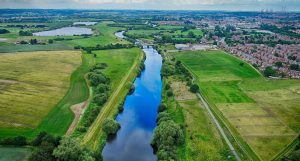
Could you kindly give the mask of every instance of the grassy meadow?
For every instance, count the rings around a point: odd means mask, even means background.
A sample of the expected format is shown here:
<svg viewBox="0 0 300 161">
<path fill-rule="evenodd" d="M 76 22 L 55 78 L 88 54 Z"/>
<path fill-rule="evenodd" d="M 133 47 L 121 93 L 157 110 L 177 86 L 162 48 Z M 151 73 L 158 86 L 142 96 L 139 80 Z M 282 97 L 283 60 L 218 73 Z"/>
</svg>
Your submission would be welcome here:
<svg viewBox="0 0 300 161">
<path fill-rule="evenodd" d="M 298 136 L 300 127 L 299 115 L 300 107 L 300 80 L 270 80 L 266 79 L 252 67 L 246 63 L 236 58 L 221 51 L 196 51 L 194 52 L 180 52 L 173 55 L 178 59 L 183 62 L 186 67 L 197 77 L 197 83 L 200 87 L 202 93 L 206 98 L 217 114 L 219 118 L 225 118 L 222 121 L 226 122 L 234 133 L 242 138 L 240 141 L 249 154 L 255 159 L 270 160 L 279 153 Z"/>
<path fill-rule="evenodd" d="M 39 130 L 46 130 L 52 133 L 61 133 L 64 129 L 65 123 L 72 121 L 72 113 L 67 106 L 66 102 L 71 104 L 80 100 L 81 95 L 87 95 L 88 92 L 82 92 L 81 90 L 71 94 L 69 94 L 74 88 L 75 92 L 79 86 L 84 86 L 82 80 L 80 85 L 72 83 L 70 84 L 70 80 L 78 80 L 76 72 L 71 76 L 71 75 L 81 64 L 81 54 L 77 51 L 53 51 L 49 52 L 42 51 L 38 52 L 26 52 L 0 55 L 0 91 L 0 110 L 1 114 L 0 125 L 0 138 L 10 136 L 23 135 L 31 137 Z M 73 98 L 73 102 L 63 101 L 66 100 L 72 100 L 68 97 Z"/>
<path fill-rule="evenodd" d="M 164 90 L 164 96 L 163 102 L 169 107 L 168 112 L 173 116 L 175 121 L 186 126 L 185 131 L 185 144 L 179 148 L 179 161 L 191 161 L 195 160 L 199 161 L 214 160 L 235 160 L 232 158 L 226 158 L 231 155 L 218 132 L 213 122 L 199 100 L 195 94 L 191 93 L 185 83 L 174 79 L 167 80 L 171 83 L 171 87 L 174 93 L 174 97 L 166 97 L 166 91 Z"/>
</svg>

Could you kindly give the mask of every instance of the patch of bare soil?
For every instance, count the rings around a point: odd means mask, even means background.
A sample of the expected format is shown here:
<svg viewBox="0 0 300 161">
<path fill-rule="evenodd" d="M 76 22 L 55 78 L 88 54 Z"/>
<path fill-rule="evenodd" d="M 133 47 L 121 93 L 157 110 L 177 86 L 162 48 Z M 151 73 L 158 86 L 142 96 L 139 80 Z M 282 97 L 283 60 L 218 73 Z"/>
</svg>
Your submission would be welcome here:
<svg viewBox="0 0 300 161">
<path fill-rule="evenodd" d="M 197 99 L 196 95 L 190 92 L 188 87 L 185 83 L 178 81 L 174 81 L 173 83 L 172 81 L 171 87 L 173 90 L 175 97 L 176 100 L 181 101 L 188 100 L 192 100 Z"/>
<path fill-rule="evenodd" d="M 18 81 L 12 80 L 0 79 L 0 83 L 14 84 L 19 82 Z"/>
<path fill-rule="evenodd" d="M 82 114 L 83 114 L 84 110 L 87 106 L 88 105 L 88 101 L 87 101 L 77 104 L 71 106 L 71 109 L 75 116 L 72 123 L 66 133 L 66 135 L 68 135 L 72 134 L 72 133 L 76 127 L 79 121 Z"/>
</svg>

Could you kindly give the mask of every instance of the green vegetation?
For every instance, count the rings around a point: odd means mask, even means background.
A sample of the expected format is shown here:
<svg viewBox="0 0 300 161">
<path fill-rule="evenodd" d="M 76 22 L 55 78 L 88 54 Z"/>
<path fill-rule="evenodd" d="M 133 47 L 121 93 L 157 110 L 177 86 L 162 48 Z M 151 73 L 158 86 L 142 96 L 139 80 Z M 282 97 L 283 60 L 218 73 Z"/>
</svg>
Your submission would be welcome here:
<svg viewBox="0 0 300 161">
<path fill-rule="evenodd" d="M 0 82 L 3 93 L 1 93 L 1 106 L 7 107 L 1 113 L 5 115 L 1 124 L 1 138 L 18 136 L 22 134 L 27 137 L 32 138 L 41 131 L 46 131 L 55 134 L 64 134 L 73 119 L 73 115 L 69 108 L 72 105 L 86 100 L 89 95 L 89 92 L 85 80 L 83 76 L 86 71 L 86 66 L 89 66 L 88 57 L 83 57 L 83 64 L 71 75 L 72 72 L 81 64 L 80 53 L 75 51 L 61 51 L 59 52 L 41 52 L 10 54 L 4 54 L 0 55 L 2 62 Z M 7 108 L 13 105 L 14 108 Z"/>
<path fill-rule="evenodd" d="M 114 120 L 110 118 L 109 118 L 105 120 L 103 124 L 102 130 L 108 135 L 112 135 L 116 134 L 120 127 L 120 124 Z"/>
<path fill-rule="evenodd" d="M 22 161 L 27 158 L 28 158 L 31 153 L 31 149 L 30 148 L 14 147 L 0 147 L 0 161 Z"/>
<path fill-rule="evenodd" d="M 113 34 L 116 32 L 122 29 L 123 28 L 114 27 L 110 27 L 107 25 L 113 23 L 111 22 L 101 22 L 103 23 L 98 23 L 98 24 L 92 27 L 93 31 L 97 33 L 93 37 L 78 39 L 72 40 L 68 42 L 75 46 L 88 47 L 96 47 L 97 45 L 104 46 L 112 44 L 118 44 L 116 43 L 123 44 L 127 44 L 128 42 L 122 39 L 116 38 L 117 37 Z"/>
<path fill-rule="evenodd" d="M 288 145 L 293 142 L 299 133 L 300 124 L 298 120 L 299 110 L 297 113 L 300 95 L 296 92 L 300 86 L 299 80 L 267 80 L 263 77 L 252 67 L 246 63 L 239 65 L 243 62 L 237 58 L 220 51 L 199 51 L 197 52 L 180 52 L 173 55 L 179 60 L 196 76 L 198 84 L 202 93 L 208 101 L 213 110 L 224 126 L 228 127 L 233 132 L 234 136 L 239 142 L 248 156 L 255 159 L 270 160 L 282 151 Z"/>
<path fill-rule="evenodd" d="M 86 145 L 89 149 L 96 150 L 100 148 L 103 141 L 103 139 L 105 143 L 106 134 L 105 136 L 102 129 L 105 119 L 110 118 L 114 118 L 118 111 L 118 106 L 123 100 L 130 89 L 132 85 L 128 86 L 135 78 L 139 70 L 140 63 L 143 57 L 139 48 L 134 48 L 130 49 L 120 49 L 110 50 L 92 51 L 96 56 L 96 63 L 106 63 L 108 67 L 104 69 L 103 72 L 110 80 L 110 89 L 109 98 L 102 108 L 99 114 L 96 119 L 83 137 L 82 143 Z M 90 106 L 85 113 L 88 113 L 91 109 L 95 108 L 95 104 L 90 104 Z M 84 115 L 81 120 L 85 119 Z M 81 121 L 79 125 L 83 123 Z M 78 135 L 75 132 L 74 135 Z"/>
</svg>

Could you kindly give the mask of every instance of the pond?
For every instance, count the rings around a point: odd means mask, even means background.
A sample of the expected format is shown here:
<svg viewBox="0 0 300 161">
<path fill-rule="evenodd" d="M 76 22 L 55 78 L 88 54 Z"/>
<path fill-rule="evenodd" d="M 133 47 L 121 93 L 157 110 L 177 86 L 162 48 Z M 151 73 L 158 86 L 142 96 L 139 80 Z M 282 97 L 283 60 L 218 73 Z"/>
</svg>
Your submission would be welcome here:
<svg viewBox="0 0 300 161">
<path fill-rule="evenodd" d="M 114 139 L 108 141 L 102 152 L 103 157 L 104 161 L 122 161 L 126 160 L 131 161 L 154 161 L 158 158 L 153 154 L 153 150 L 150 144 L 153 134 L 154 129 L 156 126 L 157 109 L 161 101 L 162 83 L 160 72 L 162 65 L 162 58 L 157 51 L 150 47 L 149 48 L 145 46 L 143 50 L 146 55 L 145 66 L 145 70 L 141 74 L 141 76 L 136 79 L 134 83 L 135 87 L 135 91 L 130 95 L 126 97 L 124 105 L 124 111 L 118 115 L 116 119 L 120 124 L 121 128 Z"/>
<path fill-rule="evenodd" d="M 116 31 L 115 36 L 119 38 L 124 39 L 126 37 L 124 35 L 125 31 L 119 31 L 121 32 L 117 32 Z"/>
<path fill-rule="evenodd" d="M 98 22 L 74 22 L 73 25 L 79 25 L 92 26 L 96 24 Z"/>
<path fill-rule="evenodd" d="M 66 36 L 83 35 L 91 35 L 93 34 L 92 29 L 88 28 L 74 27 L 64 27 L 62 28 L 61 28 L 53 30 L 39 32 L 33 33 L 33 36 Z"/>
</svg>

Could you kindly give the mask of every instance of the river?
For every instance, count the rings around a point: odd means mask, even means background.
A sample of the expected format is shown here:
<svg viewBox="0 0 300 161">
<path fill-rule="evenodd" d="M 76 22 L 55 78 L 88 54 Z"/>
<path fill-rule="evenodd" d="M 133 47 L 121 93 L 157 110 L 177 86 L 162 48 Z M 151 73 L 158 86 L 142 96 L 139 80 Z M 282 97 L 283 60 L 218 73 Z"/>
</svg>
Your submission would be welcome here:
<svg viewBox="0 0 300 161">
<path fill-rule="evenodd" d="M 136 78 L 134 83 L 135 87 L 135 91 L 130 95 L 126 97 L 124 105 L 124 111 L 118 115 L 116 119 L 120 124 L 121 128 L 114 139 L 108 141 L 105 146 L 102 152 L 103 157 L 104 161 L 153 161 L 157 160 L 157 156 L 153 154 L 153 150 L 150 144 L 156 124 L 157 110 L 161 100 L 162 82 L 160 72 L 162 65 L 162 57 L 151 47 L 146 47 L 145 45 L 143 50 L 146 55 L 145 66 L 145 70 L 142 72 L 140 77 Z"/>
</svg>

